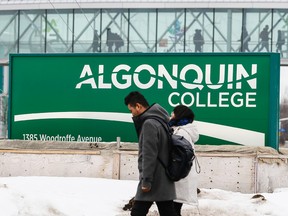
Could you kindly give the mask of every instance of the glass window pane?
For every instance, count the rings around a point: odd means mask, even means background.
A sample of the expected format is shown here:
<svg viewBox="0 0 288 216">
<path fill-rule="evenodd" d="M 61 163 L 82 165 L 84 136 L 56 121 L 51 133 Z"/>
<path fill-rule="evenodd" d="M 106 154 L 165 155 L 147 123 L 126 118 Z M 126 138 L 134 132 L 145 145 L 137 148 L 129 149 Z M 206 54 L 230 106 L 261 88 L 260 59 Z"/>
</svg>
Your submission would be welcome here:
<svg viewBox="0 0 288 216">
<path fill-rule="evenodd" d="M 6 11 L 1 11 L 0 20 L 1 18 L 0 27 L 0 58 L 8 58 L 10 53 L 16 53 L 17 51 L 18 28 L 18 15 L 17 11 L 10 11 L 12 12 Z"/>
<path fill-rule="evenodd" d="M 45 11 L 43 10 L 31 11 L 27 11 L 25 10 L 20 12 L 20 21 L 19 52 L 22 53 L 41 53 L 45 52 Z"/>
<path fill-rule="evenodd" d="M 251 37 L 251 40 L 249 44 L 251 52 L 267 52 L 271 51 L 271 18 L 272 18 L 271 14 L 271 10 L 262 10 L 252 9 L 248 9 L 244 11 L 244 19 L 246 24 L 247 30 Z"/>
<path fill-rule="evenodd" d="M 156 30 L 156 11 L 155 9 L 151 10 L 150 9 L 144 10 L 137 9 L 133 9 L 131 10 L 130 11 L 130 17 L 129 38 L 129 52 L 155 52 Z"/>
<path fill-rule="evenodd" d="M 157 41 L 157 52 L 183 52 L 185 48 L 184 49 L 185 29 L 185 10 L 183 9 L 162 9 L 158 11 L 158 18 Z"/>
<path fill-rule="evenodd" d="M 72 10 L 59 10 L 55 11 L 50 9 L 47 13 L 47 43 L 46 52 L 49 53 L 54 53 L 59 52 L 63 53 L 68 52 L 72 52 L 72 45 L 73 17 Z"/>
<path fill-rule="evenodd" d="M 214 43 L 214 52 L 239 52 L 239 51 L 241 44 L 242 21 L 242 15 L 241 10 L 233 9 L 217 9 L 219 10 L 215 10 L 215 23 L 214 36 L 215 34 Z"/>
<path fill-rule="evenodd" d="M 124 9 L 126 10 L 102 10 L 102 30 L 103 34 L 101 43 L 101 48 L 102 52 L 127 52 L 128 46 L 127 48 L 128 34 L 128 10 Z"/>
<path fill-rule="evenodd" d="M 242 10 L 238 9 L 234 9 L 232 10 L 228 10 L 228 14 L 229 20 L 227 24 L 228 32 L 227 36 L 228 48 L 229 52 L 250 52 L 249 45 L 249 40 L 248 33 L 246 27 L 244 28 L 242 24 L 243 24 Z"/>
<path fill-rule="evenodd" d="M 101 52 L 101 44 L 100 46 L 101 38 L 101 31 L 100 27 L 101 15 L 100 10 L 75 10 L 75 14 L 74 15 L 75 19 L 74 34 L 74 52 Z"/>
<path fill-rule="evenodd" d="M 288 49 L 287 45 L 288 39 L 288 11 L 287 9 L 283 10 L 275 9 L 273 15 L 273 34 L 272 51 L 275 52 L 273 51 L 279 52 L 282 58 L 287 58 L 288 56 Z"/>
<path fill-rule="evenodd" d="M 213 51 L 216 52 L 226 52 L 228 51 L 227 44 L 227 25 L 228 19 L 227 10 L 219 9 L 217 10 L 215 10 L 215 16 L 214 37 Z"/>
<path fill-rule="evenodd" d="M 187 9 L 186 12 L 186 47 L 185 52 L 212 52 L 213 38 L 213 10 L 211 9 Z"/>
</svg>

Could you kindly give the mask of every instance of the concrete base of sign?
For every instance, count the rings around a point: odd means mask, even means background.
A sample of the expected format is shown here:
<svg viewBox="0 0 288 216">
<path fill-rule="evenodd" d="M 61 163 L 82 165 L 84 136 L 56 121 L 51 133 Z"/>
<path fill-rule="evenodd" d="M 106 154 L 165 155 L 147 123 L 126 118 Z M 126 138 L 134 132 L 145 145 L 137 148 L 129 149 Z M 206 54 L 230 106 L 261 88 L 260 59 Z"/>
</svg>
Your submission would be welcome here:
<svg viewBox="0 0 288 216">
<path fill-rule="evenodd" d="M 122 143 L 118 142 L 104 143 L 57 142 L 30 141 L 14 140 L 0 140 L 0 150 L 1 154 L 0 161 L 1 167 L 0 176 L 4 177 L 11 176 L 50 176 L 108 178 L 127 180 L 138 180 L 137 159 L 137 153 L 138 145 L 135 143 Z M 215 188 L 245 193 L 272 192 L 275 188 L 284 187 L 288 187 L 288 149 L 282 148 L 279 152 L 269 147 L 255 147 L 224 145 L 220 146 L 202 145 L 196 145 L 197 159 L 201 169 L 198 180 L 198 188 Z M 200 168 L 194 164 L 194 168 Z"/>
</svg>

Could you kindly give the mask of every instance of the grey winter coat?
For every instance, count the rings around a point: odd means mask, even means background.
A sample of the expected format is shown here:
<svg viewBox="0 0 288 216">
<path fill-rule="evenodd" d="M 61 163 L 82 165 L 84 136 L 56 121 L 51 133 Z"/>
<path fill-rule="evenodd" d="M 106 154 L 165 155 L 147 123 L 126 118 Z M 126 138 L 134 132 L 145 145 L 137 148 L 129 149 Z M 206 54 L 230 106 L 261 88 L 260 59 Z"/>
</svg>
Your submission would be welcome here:
<svg viewBox="0 0 288 216">
<path fill-rule="evenodd" d="M 166 110 L 157 104 L 154 104 L 139 116 L 133 117 L 134 124 L 136 129 L 139 140 L 138 162 L 139 178 L 139 182 L 135 198 L 135 200 L 144 201 L 165 201 L 172 200 L 176 198 L 175 188 L 175 184 L 166 176 L 164 167 L 160 163 L 157 158 L 158 156 L 162 159 L 164 163 L 168 164 L 168 159 L 170 147 L 168 144 L 168 137 L 166 132 L 162 125 L 157 120 L 153 119 L 149 119 L 149 117 L 156 116 L 161 118 L 167 122 L 169 121 L 169 116 Z M 142 186 L 151 187 L 151 190 L 148 192 L 142 192 L 141 188 Z"/>
</svg>

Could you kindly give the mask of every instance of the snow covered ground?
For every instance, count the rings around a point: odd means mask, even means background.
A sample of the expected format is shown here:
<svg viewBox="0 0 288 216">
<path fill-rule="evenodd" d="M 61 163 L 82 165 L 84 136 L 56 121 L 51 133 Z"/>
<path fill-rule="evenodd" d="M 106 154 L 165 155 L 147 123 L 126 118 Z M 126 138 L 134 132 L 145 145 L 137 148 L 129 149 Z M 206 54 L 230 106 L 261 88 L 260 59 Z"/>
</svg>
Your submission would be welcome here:
<svg viewBox="0 0 288 216">
<path fill-rule="evenodd" d="M 118 180 L 95 178 L 71 177 L 0 177 L 0 208 L 1 216 L 101 216 L 120 216 L 129 215 L 130 212 L 121 210 L 134 195 L 138 182 L 129 180 Z M 185 205 L 183 211 L 183 216 L 193 215 L 212 216 L 229 216 L 233 215 L 238 216 L 261 216 L 265 215 L 278 216 L 287 216 L 288 212 L 288 188 L 280 188 L 271 193 L 261 193 L 265 197 L 251 198 L 256 194 L 246 194 L 238 193 L 216 189 L 208 189 L 200 188 L 201 192 L 198 197 L 199 207 Z M 157 215 L 156 206 L 153 204 L 150 215 Z"/>
</svg>

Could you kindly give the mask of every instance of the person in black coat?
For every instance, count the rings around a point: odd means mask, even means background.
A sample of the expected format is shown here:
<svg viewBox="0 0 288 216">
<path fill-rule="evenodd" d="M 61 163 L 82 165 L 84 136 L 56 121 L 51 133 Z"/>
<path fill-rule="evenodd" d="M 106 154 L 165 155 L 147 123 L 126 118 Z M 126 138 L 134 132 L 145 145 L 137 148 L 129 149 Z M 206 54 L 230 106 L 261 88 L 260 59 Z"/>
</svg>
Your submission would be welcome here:
<svg viewBox="0 0 288 216">
<path fill-rule="evenodd" d="M 250 42 L 251 38 L 249 35 L 247 30 L 246 27 L 243 27 L 242 30 L 241 37 L 239 41 L 241 42 L 240 52 L 244 52 L 246 51 L 250 52 L 249 45 L 248 43 Z"/>
<path fill-rule="evenodd" d="M 94 30 L 94 33 L 92 45 L 92 51 L 95 52 L 99 52 L 99 38 L 98 31 L 96 30 Z"/>
<path fill-rule="evenodd" d="M 278 30 L 278 34 L 276 46 L 277 47 L 276 52 L 280 52 L 281 57 L 283 57 L 282 47 L 285 43 L 285 38 L 282 31 L 280 30 Z"/>
<path fill-rule="evenodd" d="M 201 30 L 200 29 L 196 29 L 195 32 L 194 36 L 193 37 L 193 42 L 195 46 L 195 52 L 202 52 L 202 47 L 204 44 L 204 39 L 201 33 Z"/>
<path fill-rule="evenodd" d="M 138 162 L 139 178 L 139 182 L 133 205 L 131 212 L 131 216 L 143 216 L 147 215 L 152 204 L 155 202 L 158 208 L 160 216 L 177 216 L 174 207 L 173 201 L 176 197 L 175 186 L 174 182 L 169 179 L 165 172 L 165 169 L 159 161 L 157 157 L 161 158 L 164 163 L 168 163 L 170 147 L 167 133 L 161 123 L 151 117 L 156 116 L 164 121 L 168 123 L 169 119 L 169 115 L 165 109 L 158 104 L 154 104 L 150 107 L 144 96 L 136 91 L 128 94 L 125 98 L 125 104 L 132 114 L 135 128 L 139 139 Z"/>
<path fill-rule="evenodd" d="M 263 50 L 265 48 L 268 53 L 269 51 L 269 33 L 268 31 L 269 27 L 267 24 L 261 32 L 259 38 L 260 36 L 261 42 L 261 46 L 259 50 L 259 52 Z"/>
</svg>

